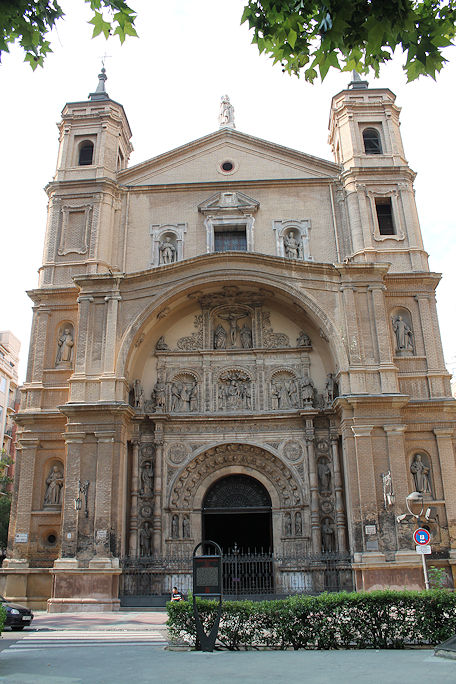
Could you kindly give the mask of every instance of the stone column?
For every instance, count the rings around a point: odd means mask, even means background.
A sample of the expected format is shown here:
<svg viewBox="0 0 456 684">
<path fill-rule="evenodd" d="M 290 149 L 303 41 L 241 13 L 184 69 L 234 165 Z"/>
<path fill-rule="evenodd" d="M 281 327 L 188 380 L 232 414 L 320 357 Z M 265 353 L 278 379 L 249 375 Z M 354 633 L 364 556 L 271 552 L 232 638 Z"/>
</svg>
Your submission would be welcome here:
<svg viewBox="0 0 456 684">
<path fill-rule="evenodd" d="M 360 535 L 364 551 L 374 553 L 378 556 L 378 548 L 373 548 L 376 541 L 378 547 L 378 509 L 376 487 L 376 477 L 372 450 L 371 433 L 373 429 L 374 425 L 357 425 L 351 427 L 355 438 L 355 449 L 357 469 L 357 474 L 359 494 L 360 516 L 359 524 L 361 528 Z M 375 525 L 377 530 L 375 535 L 369 535 L 369 540 L 366 539 L 365 528 L 366 525 Z"/>
<path fill-rule="evenodd" d="M 154 441 L 155 447 L 155 461 L 154 484 L 153 522 L 153 554 L 160 555 L 162 551 L 162 481 L 163 459 L 163 448 L 164 444 L 163 435 L 163 425 L 157 422 L 155 424 L 155 437 Z"/>
<path fill-rule="evenodd" d="M 321 533 L 319 509 L 319 503 L 318 480 L 315 461 L 314 440 L 314 434 L 313 419 L 306 419 L 306 428 L 305 433 L 306 445 L 309 473 L 310 499 L 311 540 L 312 548 L 312 553 L 320 554 L 322 550 L 321 543 Z"/>
<path fill-rule="evenodd" d="M 86 370 L 86 359 L 88 340 L 89 317 L 90 305 L 94 300 L 92 296 L 88 295 L 80 295 L 77 300 L 79 305 L 79 316 L 77 342 L 76 349 L 75 364 L 74 366 L 75 374 L 84 374 Z"/>
<path fill-rule="evenodd" d="M 77 550 L 78 527 L 78 523 L 80 511 L 75 510 L 74 501 L 79 496 L 80 464 L 81 449 L 85 436 L 85 432 L 72 432 L 64 435 L 66 446 L 65 481 L 64 482 L 64 495 L 62 511 L 62 535 L 61 558 L 75 558 Z"/>
<path fill-rule="evenodd" d="M 110 533 L 112 524 L 111 515 L 112 490 L 113 486 L 113 465 L 115 433 L 112 431 L 102 431 L 94 433 L 97 440 L 97 456 L 96 483 L 91 483 L 95 488 L 94 515 L 94 539 L 95 555 L 105 557 L 111 557 L 110 544 Z"/>
<path fill-rule="evenodd" d="M 133 447 L 132 460 L 131 499 L 130 518 L 129 543 L 129 553 L 130 557 L 135 558 L 139 556 L 138 533 L 138 508 L 139 486 L 139 440 L 136 439 L 131 442 Z"/>
<path fill-rule="evenodd" d="M 338 437 L 335 435 L 331 435 L 331 450 L 334 473 L 335 509 L 336 530 L 338 543 L 338 549 L 340 553 L 344 553 L 347 551 L 346 528 L 345 510 L 344 506 L 343 489 L 338 448 Z"/>
<path fill-rule="evenodd" d="M 456 468 L 455 455 L 453 447 L 453 437 L 454 431 L 450 428 L 440 427 L 433 430 L 436 437 L 442 478 L 450 543 L 450 553 L 452 557 L 456 557 L 456 499 L 455 495 L 456 489 Z"/>
<path fill-rule="evenodd" d="M 26 540 L 22 542 L 14 542 L 13 553 L 13 559 L 27 559 L 30 544 L 31 524 L 31 513 L 33 509 L 33 498 L 35 471 L 35 466 L 36 452 L 39 445 L 39 439 L 23 435 L 18 446 L 18 459 L 20 463 L 20 474 L 19 487 L 17 497 L 18 502 L 15 525 L 15 534 L 27 535 L 21 538 Z"/>
</svg>

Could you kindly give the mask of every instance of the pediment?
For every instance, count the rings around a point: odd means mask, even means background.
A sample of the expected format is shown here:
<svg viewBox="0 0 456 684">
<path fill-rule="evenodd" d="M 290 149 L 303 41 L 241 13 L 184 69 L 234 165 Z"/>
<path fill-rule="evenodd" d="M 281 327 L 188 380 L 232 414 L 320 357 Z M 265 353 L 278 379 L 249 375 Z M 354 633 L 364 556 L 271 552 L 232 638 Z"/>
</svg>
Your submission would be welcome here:
<svg viewBox="0 0 456 684">
<path fill-rule="evenodd" d="M 153 158 L 123 171 L 118 174 L 119 183 L 130 186 L 176 185 L 230 181 L 262 181 L 294 179 L 333 179 L 339 175 L 341 169 L 337 164 L 230 129 L 224 128 L 204 137 Z M 228 160 L 234 165 L 231 173 L 224 173 L 221 165 Z"/>
<path fill-rule="evenodd" d="M 198 210 L 205 215 L 222 214 L 228 214 L 236 211 L 243 214 L 247 213 L 250 214 L 256 212 L 259 206 L 259 202 L 251 198 L 243 193 L 234 191 L 235 192 L 219 192 L 213 195 L 203 202 L 198 205 Z"/>
</svg>

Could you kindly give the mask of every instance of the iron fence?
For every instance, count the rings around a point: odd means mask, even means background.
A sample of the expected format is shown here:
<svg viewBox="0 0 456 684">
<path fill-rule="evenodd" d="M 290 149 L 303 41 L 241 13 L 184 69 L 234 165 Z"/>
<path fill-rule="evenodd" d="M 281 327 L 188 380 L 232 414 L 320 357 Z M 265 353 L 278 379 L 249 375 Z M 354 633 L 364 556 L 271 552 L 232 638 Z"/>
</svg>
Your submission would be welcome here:
<svg viewBox="0 0 456 684">
<path fill-rule="evenodd" d="M 326 591 L 332 592 L 341 590 L 352 591 L 354 587 L 350 556 L 333 553 L 301 556 L 279 556 L 272 553 L 231 553 L 223 555 L 223 591 L 225 597 L 246 597 L 285 596 L 295 594 L 316 594 Z M 192 591 L 192 556 L 169 556 L 134 559 L 128 558 L 121 561 L 122 573 L 120 580 L 120 598 L 145 597 L 161 597 L 169 595 L 173 586 L 177 586 L 182 593 L 187 594 Z"/>
</svg>

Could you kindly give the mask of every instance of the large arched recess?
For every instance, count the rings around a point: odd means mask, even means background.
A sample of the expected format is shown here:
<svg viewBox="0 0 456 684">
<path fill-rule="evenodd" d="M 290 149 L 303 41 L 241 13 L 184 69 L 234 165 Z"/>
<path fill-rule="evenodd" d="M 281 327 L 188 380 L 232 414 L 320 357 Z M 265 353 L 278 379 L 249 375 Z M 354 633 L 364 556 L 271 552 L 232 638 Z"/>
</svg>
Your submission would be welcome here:
<svg viewBox="0 0 456 684">
<path fill-rule="evenodd" d="M 346 371 L 348 367 L 348 359 L 340 333 L 332 316 L 318 302 L 309 290 L 299 289 L 291 284 L 282 273 L 263 275 L 260 270 L 246 268 L 244 264 L 244 270 L 236 269 L 217 270 L 209 281 L 207 272 L 192 277 L 190 287 L 187 278 L 175 285 L 169 285 L 164 293 L 160 295 L 135 318 L 125 331 L 122 337 L 116 364 L 116 373 L 120 376 L 128 377 L 128 367 L 135 350 L 135 344 L 141 337 L 143 330 L 156 320 L 158 314 L 171 305 L 175 305 L 180 299 L 183 303 L 194 293 L 204 293 L 228 285 L 236 285 L 250 289 L 255 286 L 269 290 L 276 296 L 294 304 L 302 309 L 303 313 L 313 321 L 315 327 L 320 330 L 320 334 L 328 340 L 331 355 L 339 371 Z M 338 272 L 329 265 L 307 264 L 310 274 L 313 268 L 332 269 L 332 281 L 338 284 Z M 175 269 L 185 269 L 185 262 L 173 265 Z M 249 259 L 254 259 L 256 255 L 249 255 Z M 322 280 L 320 272 L 316 278 Z"/>
</svg>

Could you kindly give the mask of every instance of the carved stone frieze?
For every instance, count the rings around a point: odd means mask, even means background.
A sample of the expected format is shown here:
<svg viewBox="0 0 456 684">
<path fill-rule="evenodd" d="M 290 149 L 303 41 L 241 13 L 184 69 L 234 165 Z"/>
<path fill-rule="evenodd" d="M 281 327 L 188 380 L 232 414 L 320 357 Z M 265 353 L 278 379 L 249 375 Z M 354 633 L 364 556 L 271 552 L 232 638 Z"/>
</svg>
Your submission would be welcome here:
<svg viewBox="0 0 456 684">
<path fill-rule="evenodd" d="M 243 444 L 229 444 L 215 447 L 199 455 L 187 465 L 175 482 L 170 496 L 171 506 L 176 509 L 185 510 L 193 509 L 193 501 L 197 488 L 205 477 L 226 466 L 247 466 L 253 470 L 257 470 L 267 477 L 278 493 L 282 506 L 291 506 L 303 503 L 300 489 L 292 473 L 279 458 L 255 446 Z"/>
</svg>

